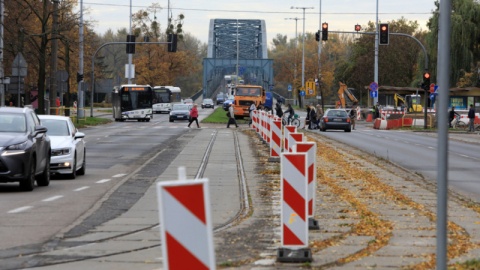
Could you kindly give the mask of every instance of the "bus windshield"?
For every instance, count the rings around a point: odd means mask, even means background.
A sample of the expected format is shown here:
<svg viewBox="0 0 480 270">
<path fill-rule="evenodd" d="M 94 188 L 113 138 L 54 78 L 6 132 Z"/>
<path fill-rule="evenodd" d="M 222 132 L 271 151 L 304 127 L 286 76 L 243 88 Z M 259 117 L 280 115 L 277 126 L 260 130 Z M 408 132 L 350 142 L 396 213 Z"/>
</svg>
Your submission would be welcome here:
<svg viewBox="0 0 480 270">
<path fill-rule="evenodd" d="M 121 92 L 121 103 L 122 111 L 126 111 L 130 110 L 141 109 L 152 108 L 152 91 L 150 87 L 122 87 Z"/>
<path fill-rule="evenodd" d="M 261 96 L 261 88 L 249 88 L 237 87 L 236 92 L 236 96 L 248 96 L 252 97 L 253 96 L 258 97 L 256 96 Z"/>
<path fill-rule="evenodd" d="M 154 90 L 155 94 L 155 98 L 153 102 L 154 103 L 171 103 L 171 99 L 172 95 L 170 90 L 168 89 L 156 89 Z"/>
</svg>

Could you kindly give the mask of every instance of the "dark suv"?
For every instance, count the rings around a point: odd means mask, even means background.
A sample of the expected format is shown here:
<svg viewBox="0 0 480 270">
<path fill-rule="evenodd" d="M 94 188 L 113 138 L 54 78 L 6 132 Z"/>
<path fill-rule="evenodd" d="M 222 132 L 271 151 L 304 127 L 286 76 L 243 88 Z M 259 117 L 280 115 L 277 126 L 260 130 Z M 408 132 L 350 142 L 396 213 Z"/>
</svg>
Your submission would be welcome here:
<svg viewBox="0 0 480 270">
<path fill-rule="evenodd" d="M 21 189 L 25 191 L 33 191 L 36 180 L 37 186 L 48 186 L 50 182 L 50 159 L 51 153 L 50 140 L 46 133 L 47 128 L 41 125 L 39 118 L 31 108 L 0 107 L 0 182 L 19 182 Z"/>
</svg>

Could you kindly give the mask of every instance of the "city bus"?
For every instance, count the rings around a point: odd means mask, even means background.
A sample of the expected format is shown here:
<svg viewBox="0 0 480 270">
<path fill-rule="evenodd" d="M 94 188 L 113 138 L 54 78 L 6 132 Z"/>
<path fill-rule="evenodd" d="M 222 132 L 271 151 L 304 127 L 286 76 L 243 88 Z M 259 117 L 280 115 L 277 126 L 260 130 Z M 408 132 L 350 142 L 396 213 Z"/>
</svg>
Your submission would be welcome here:
<svg viewBox="0 0 480 270">
<path fill-rule="evenodd" d="M 172 109 L 172 92 L 170 88 L 170 87 L 159 86 L 155 86 L 153 89 L 155 96 L 152 107 L 153 111 L 153 113 L 164 113 L 162 112 L 169 113 Z"/>
<path fill-rule="evenodd" d="M 115 121 L 136 120 L 140 122 L 143 121 L 149 122 L 153 117 L 152 102 L 155 97 L 152 87 L 149 85 L 144 85 L 126 84 L 128 85 L 115 86 L 112 92 L 112 101 L 113 117 Z"/>
</svg>

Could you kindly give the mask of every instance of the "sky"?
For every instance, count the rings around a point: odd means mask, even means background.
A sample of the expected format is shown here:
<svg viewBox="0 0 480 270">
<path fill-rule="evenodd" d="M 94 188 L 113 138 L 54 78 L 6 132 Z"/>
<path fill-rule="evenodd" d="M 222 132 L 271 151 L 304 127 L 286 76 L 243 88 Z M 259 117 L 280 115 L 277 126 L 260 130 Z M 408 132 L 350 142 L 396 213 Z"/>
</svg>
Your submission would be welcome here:
<svg viewBox="0 0 480 270">
<path fill-rule="evenodd" d="M 209 25 L 211 19 L 261 19 L 265 20 L 267 31 L 267 39 L 269 46 L 277 34 L 286 35 L 289 39 L 295 37 L 295 33 L 301 34 L 305 23 L 305 32 L 315 33 L 320 27 L 320 21 L 329 23 L 329 31 L 354 31 L 354 24 L 366 26 L 369 21 L 375 21 L 378 2 L 378 19 L 382 22 L 397 20 L 402 17 L 419 23 L 421 29 L 426 30 L 426 23 L 435 9 L 434 0 L 293 0 L 230 0 L 226 1 L 214 0 L 165 0 L 161 1 L 137 0 L 87 0 L 83 2 L 85 12 L 84 20 L 94 20 L 95 31 L 101 35 L 109 29 L 115 30 L 129 27 L 130 2 L 132 5 L 132 14 L 157 2 L 163 9 L 157 16 L 163 30 L 167 22 L 167 11 L 169 5 L 174 19 L 179 14 L 183 13 L 185 17 L 183 29 L 203 42 L 208 43 Z M 303 19 L 303 8 L 305 8 L 305 21 Z M 321 2 L 321 14 L 319 8 Z"/>
</svg>

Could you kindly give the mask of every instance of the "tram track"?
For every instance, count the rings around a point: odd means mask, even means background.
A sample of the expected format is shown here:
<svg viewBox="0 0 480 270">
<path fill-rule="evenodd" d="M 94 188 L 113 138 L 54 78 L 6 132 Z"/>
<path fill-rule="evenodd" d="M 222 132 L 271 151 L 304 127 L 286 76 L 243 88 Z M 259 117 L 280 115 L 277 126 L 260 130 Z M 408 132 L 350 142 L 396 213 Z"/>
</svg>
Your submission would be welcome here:
<svg viewBox="0 0 480 270">
<path fill-rule="evenodd" d="M 79 257 L 75 252 L 76 250 L 119 240 L 139 234 L 151 232 L 153 230 L 158 230 L 159 222 L 142 228 L 91 241 L 72 241 L 68 238 L 62 239 L 56 238 L 42 245 L 42 252 L 34 252 L 27 254 L 11 254 L 13 255 L 1 260 L 9 260 L 7 259 L 17 260 L 21 257 L 18 267 L 6 268 L 0 267 L 0 269 L 22 269 L 34 267 L 44 267 L 66 264 L 88 260 L 106 258 L 112 256 L 161 247 L 161 243 L 151 241 L 147 241 L 144 246 L 109 252 L 97 255 L 87 255 Z M 235 156 L 237 164 L 237 175 L 240 200 L 240 205 L 239 209 L 232 217 L 222 224 L 218 224 L 213 228 L 214 233 L 218 233 L 233 226 L 243 218 L 247 216 L 250 210 L 249 196 L 241 153 L 237 131 L 233 131 L 233 139 L 235 147 Z M 212 150 L 217 140 L 218 131 L 216 129 L 212 134 L 207 146 L 203 154 L 203 157 L 199 163 L 195 179 L 208 178 L 205 174 L 207 168 L 209 164 L 209 160 L 212 154 Z M 153 162 L 154 157 L 147 162 Z M 69 251 L 72 251 L 72 255 L 68 255 Z M 63 254 L 61 255 L 51 255 L 53 254 Z M 142 167 L 149 165 L 145 164 Z M 140 167 L 137 171 L 142 169 Z M 129 176 L 132 177 L 133 173 Z"/>
</svg>

